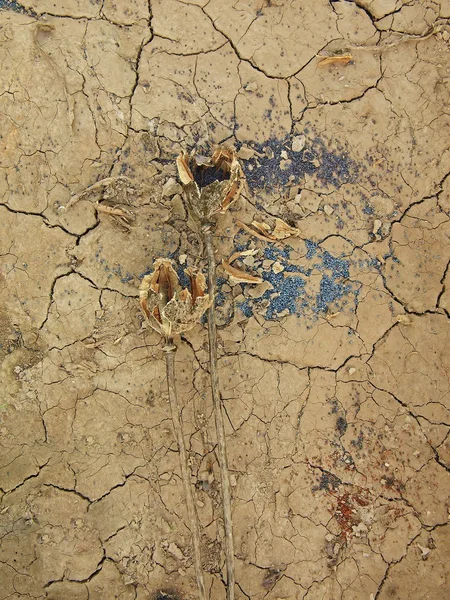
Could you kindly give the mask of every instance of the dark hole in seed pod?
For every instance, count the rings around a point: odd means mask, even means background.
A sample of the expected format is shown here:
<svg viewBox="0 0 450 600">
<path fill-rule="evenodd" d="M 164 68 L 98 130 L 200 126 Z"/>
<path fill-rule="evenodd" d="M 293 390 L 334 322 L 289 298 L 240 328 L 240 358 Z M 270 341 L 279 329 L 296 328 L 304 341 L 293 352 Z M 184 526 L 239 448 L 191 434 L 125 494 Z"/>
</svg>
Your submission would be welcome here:
<svg viewBox="0 0 450 600">
<path fill-rule="evenodd" d="M 170 590 L 158 590 L 152 595 L 150 596 L 151 600 L 183 600 L 182 596 L 176 591 L 172 589 Z"/>
<path fill-rule="evenodd" d="M 209 164 L 205 164 L 207 161 L 206 157 L 200 156 L 196 156 L 195 159 L 190 166 L 192 172 L 196 183 L 201 188 L 205 187 L 216 181 L 222 181 L 229 180 L 230 176 L 229 167 L 226 161 L 219 160 L 217 164 L 213 166 Z"/>
</svg>

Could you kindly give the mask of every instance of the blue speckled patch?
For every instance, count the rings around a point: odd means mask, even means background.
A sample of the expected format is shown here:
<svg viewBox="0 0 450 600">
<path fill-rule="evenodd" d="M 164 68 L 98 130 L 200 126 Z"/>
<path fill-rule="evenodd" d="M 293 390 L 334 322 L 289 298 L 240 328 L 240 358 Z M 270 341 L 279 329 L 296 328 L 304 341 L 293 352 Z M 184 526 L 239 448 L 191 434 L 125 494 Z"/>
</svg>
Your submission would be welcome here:
<svg viewBox="0 0 450 600">
<path fill-rule="evenodd" d="M 273 289 L 268 290 L 259 298 L 247 298 L 243 301 L 237 303 L 237 306 L 246 317 L 251 317 L 255 311 L 264 315 L 267 320 L 277 320 L 280 314 L 294 314 L 299 317 L 306 316 L 315 320 L 321 314 L 325 314 L 331 306 L 336 310 L 346 309 L 352 311 L 356 309 L 360 284 L 349 280 L 350 259 L 334 256 L 311 241 L 306 241 L 307 253 L 300 266 L 291 260 L 292 248 L 287 244 L 281 247 L 269 244 L 262 250 L 262 258 L 256 259 L 251 272 L 258 272 L 264 280 L 272 285 Z M 308 279 L 313 275 L 321 275 L 319 291 L 315 294 L 308 291 Z M 262 265 L 265 259 L 279 262 L 283 266 L 283 271 L 279 273 L 273 272 L 271 268 L 263 270 Z M 263 306 L 267 306 L 264 314 Z"/>
<path fill-rule="evenodd" d="M 259 154 L 248 160 L 243 161 L 243 167 L 248 184 L 252 190 L 271 189 L 279 189 L 285 186 L 298 184 L 307 175 L 314 175 L 321 183 L 335 187 L 355 181 L 359 172 L 359 167 L 344 150 L 331 150 L 327 148 L 323 140 L 310 134 L 307 140 L 306 147 L 299 152 L 292 151 L 292 140 L 289 135 L 283 139 L 270 139 L 261 144 L 253 144 L 252 148 Z M 282 151 L 287 160 L 282 157 Z"/>
<path fill-rule="evenodd" d="M 27 9 L 19 3 L 14 0 L 0 0 L 0 10 L 10 10 L 14 12 L 26 14 L 35 15 L 34 11 L 31 9 Z"/>
</svg>

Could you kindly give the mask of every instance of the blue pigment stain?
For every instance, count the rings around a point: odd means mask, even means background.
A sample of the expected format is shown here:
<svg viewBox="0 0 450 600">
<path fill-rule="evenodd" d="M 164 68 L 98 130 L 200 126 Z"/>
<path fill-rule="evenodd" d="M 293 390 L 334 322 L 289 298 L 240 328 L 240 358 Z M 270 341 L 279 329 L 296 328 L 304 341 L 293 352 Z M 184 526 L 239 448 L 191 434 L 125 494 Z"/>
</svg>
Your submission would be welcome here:
<svg viewBox="0 0 450 600">
<path fill-rule="evenodd" d="M 244 315 L 245 317 L 250 318 L 253 314 L 253 310 L 248 299 L 244 300 L 246 301 L 239 302 L 236 304 L 237 306 L 241 311 Z"/>
<path fill-rule="evenodd" d="M 19 3 L 14 0 L 0 0 L 0 10 L 10 10 L 14 12 L 26 14 L 35 15 L 34 11 L 31 9 L 27 9 Z"/>
<path fill-rule="evenodd" d="M 317 296 L 316 303 L 317 301 L 316 308 L 317 312 L 326 312 L 329 305 L 339 300 L 345 295 L 352 291 L 352 287 L 338 282 L 328 275 L 323 275 L 320 285 L 320 291 Z"/>
<path fill-rule="evenodd" d="M 305 240 L 306 245 L 307 249 L 307 254 L 305 258 L 310 259 L 316 255 L 318 249 L 318 245 L 315 243 L 309 240 Z"/>
<path fill-rule="evenodd" d="M 299 300 L 304 293 L 305 281 L 303 278 L 295 276 L 296 277 L 286 277 L 282 283 L 276 288 L 279 294 L 276 298 L 272 299 L 270 303 L 265 317 L 270 320 L 276 319 L 278 313 L 283 312 L 286 308 L 289 312 L 289 314 L 296 314 L 299 310 Z"/>
<path fill-rule="evenodd" d="M 334 309 L 354 311 L 358 302 L 359 282 L 348 281 L 351 261 L 343 257 L 335 257 L 312 241 L 306 241 L 307 249 L 306 259 L 310 264 L 297 265 L 292 263 L 290 257 L 292 249 L 289 245 L 279 247 L 269 244 L 263 249 L 263 257 L 259 260 L 255 260 L 254 268 L 261 271 L 263 261 L 267 259 L 280 262 L 284 271 L 275 274 L 271 269 L 262 271 L 261 277 L 274 287 L 268 290 L 258 299 L 247 298 L 236 305 L 248 319 L 256 311 L 264 315 L 267 320 L 278 320 L 280 313 L 295 315 L 299 317 L 308 316 L 314 320 L 321 314 L 326 313 L 332 304 Z M 315 293 L 309 292 L 307 286 L 308 278 L 316 273 L 321 275 L 319 291 Z M 265 313 L 261 312 L 262 306 L 266 307 Z"/>
<path fill-rule="evenodd" d="M 253 144 L 253 148 L 259 155 L 243 162 L 243 167 L 249 187 L 253 190 L 270 189 L 279 189 L 287 185 L 294 185 L 298 183 L 307 175 L 315 175 L 319 181 L 325 185 L 336 187 L 355 181 L 359 173 L 359 167 L 349 156 L 347 152 L 339 148 L 333 151 L 327 148 L 323 140 L 318 137 L 309 137 L 307 141 L 307 147 L 299 152 L 291 151 L 291 137 L 287 136 L 282 139 L 270 139 L 260 144 Z M 281 156 L 282 151 L 287 160 Z"/>
</svg>

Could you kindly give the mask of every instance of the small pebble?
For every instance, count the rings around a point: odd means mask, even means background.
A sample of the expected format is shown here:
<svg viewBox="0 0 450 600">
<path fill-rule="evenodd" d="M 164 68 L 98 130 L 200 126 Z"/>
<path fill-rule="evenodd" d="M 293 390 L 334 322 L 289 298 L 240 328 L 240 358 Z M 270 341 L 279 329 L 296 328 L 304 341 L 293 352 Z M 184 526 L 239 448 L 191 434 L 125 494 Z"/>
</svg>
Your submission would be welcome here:
<svg viewBox="0 0 450 600">
<path fill-rule="evenodd" d="M 284 272 L 284 268 L 283 265 L 279 262 L 277 261 L 273 263 L 272 267 L 272 271 L 277 274 L 282 272 L 283 270 Z"/>
<path fill-rule="evenodd" d="M 238 158 L 245 160 L 248 160 L 254 157 L 255 153 L 253 149 L 248 146 L 243 145 L 240 149 L 237 154 Z"/>
<path fill-rule="evenodd" d="M 306 137 L 302 135 L 301 136 L 297 136 L 293 138 L 292 145 L 292 151 L 296 152 L 300 152 L 304 149 L 306 142 Z"/>
<path fill-rule="evenodd" d="M 333 215 L 334 210 L 330 205 L 326 204 L 323 208 L 324 211 L 329 217 L 332 213 Z"/>
<path fill-rule="evenodd" d="M 182 189 L 181 185 L 173 178 L 169 178 L 169 180 L 163 185 L 162 192 L 162 196 L 164 197 L 168 197 L 173 196 L 176 194 L 181 194 L 183 190 Z"/>
<path fill-rule="evenodd" d="M 273 289 L 273 285 L 268 282 L 269 281 L 265 281 L 255 286 L 249 287 L 247 290 L 247 296 L 254 298 L 260 298 L 266 291 L 271 290 Z"/>
<path fill-rule="evenodd" d="M 253 256 L 246 256 L 242 261 L 246 266 L 253 267 L 255 262 L 255 260 Z"/>
<path fill-rule="evenodd" d="M 373 233 L 376 234 L 380 229 L 382 225 L 382 221 L 378 219 L 376 219 L 374 220 L 373 229 Z"/>
</svg>

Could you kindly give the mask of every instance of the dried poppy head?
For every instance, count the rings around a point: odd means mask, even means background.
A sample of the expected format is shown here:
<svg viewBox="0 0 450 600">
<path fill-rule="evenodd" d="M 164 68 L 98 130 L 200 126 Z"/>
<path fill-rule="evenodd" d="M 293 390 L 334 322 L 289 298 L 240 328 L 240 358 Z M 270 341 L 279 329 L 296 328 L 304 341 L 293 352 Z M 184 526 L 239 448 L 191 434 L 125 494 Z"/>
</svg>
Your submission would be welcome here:
<svg viewBox="0 0 450 600">
<path fill-rule="evenodd" d="M 189 277 L 191 290 L 181 288 L 178 277 L 171 260 L 162 258 L 157 258 L 154 263 L 154 272 L 143 277 L 139 290 L 140 304 L 147 321 L 152 328 L 165 337 L 166 341 L 170 340 L 177 334 L 182 333 L 192 328 L 200 319 L 211 303 L 209 295 L 205 294 L 206 283 L 203 274 L 192 268 L 186 269 L 185 273 Z"/>
<path fill-rule="evenodd" d="M 184 187 L 184 193 L 192 216 L 202 223 L 208 223 L 214 215 L 225 212 L 232 203 L 236 201 L 240 194 L 244 184 L 244 174 L 234 151 L 224 147 L 219 147 L 211 157 L 207 157 L 183 153 L 177 157 L 177 166 L 180 179 Z"/>
</svg>

